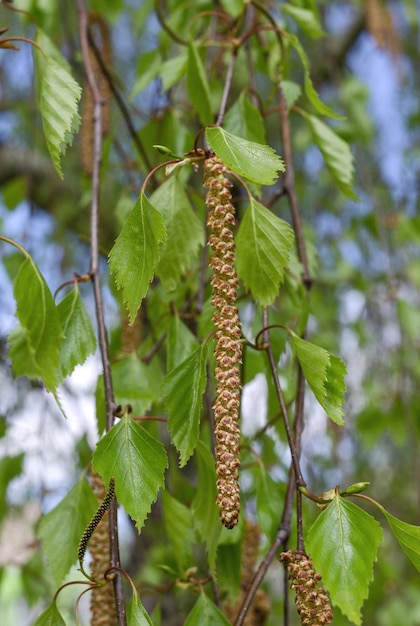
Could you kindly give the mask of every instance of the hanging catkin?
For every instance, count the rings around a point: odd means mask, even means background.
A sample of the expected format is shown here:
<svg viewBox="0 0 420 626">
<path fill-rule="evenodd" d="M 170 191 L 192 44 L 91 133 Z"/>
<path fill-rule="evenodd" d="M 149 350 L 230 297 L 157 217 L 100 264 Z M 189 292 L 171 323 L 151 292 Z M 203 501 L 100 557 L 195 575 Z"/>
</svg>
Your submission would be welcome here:
<svg viewBox="0 0 420 626">
<path fill-rule="evenodd" d="M 295 600 L 298 612 L 300 616 L 302 626 L 323 626 L 332 622 L 333 616 L 332 609 L 327 595 L 324 588 L 320 586 L 321 575 L 315 572 L 311 558 L 302 552 L 289 550 L 280 554 L 280 561 L 287 564 L 291 589 L 295 591 Z"/>
<path fill-rule="evenodd" d="M 215 423 L 215 447 L 217 482 L 217 502 L 223 524 L 228 528 L 232 528 L 237 524 L 240 508 L 239 485 L 239 416 L 241 381 L 239 368 L 242 358 L 241 331 L 236 300 L 238 281 L 234 264 L 234 243 L 232 227 L 235 223 L 234 212 L 230 191 L 231 183 L 226 176 L 227 169 L 219 157 L 213 156 L 204 161 L 204 186 L 208 188 L 206 203 L 208 211 L 207 225 L 209 233 L 208 244 L 211 248 L 210 267 L 214 271 L 211 279 L 212 293 L 211 302 L 214 308 L 213 320 L 216 327 L 214 352 L 216 361 L 215 377 L 217 382 L 216 389 L 216 399 L 213 407 Z"/>
</svg>

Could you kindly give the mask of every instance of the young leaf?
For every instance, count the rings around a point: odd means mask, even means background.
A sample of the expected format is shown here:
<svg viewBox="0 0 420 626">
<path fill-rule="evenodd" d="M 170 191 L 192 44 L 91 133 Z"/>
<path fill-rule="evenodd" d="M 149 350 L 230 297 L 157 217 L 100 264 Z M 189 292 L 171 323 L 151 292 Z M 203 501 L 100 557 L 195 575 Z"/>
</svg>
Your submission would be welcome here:
<svg viewBox="0 0 420 626">
<path fill-rule="evenodd" d="M 79 291 L 77 283 L 71 292 L 58 304 L 57 309 L 64 335 L 60 355 L 60 363 L 61 375 L 63 379 L 69 375 L 77 365 L 84 363 L 88 355 L 94 353 L 96 346 L 96 339 L 90 318 L 85 307 Z"/>
<path fill-rule="evenodd" d="M 305 51 L 295 35 L 284 31 L 284 36 L 289 39 L 298 54 L 304 69 L 304 86 L 306 95 L 318 113 L 337 119 L 343 119 L 343 116 L 336 114 L 326 105 L 321 101 L 313 85 L 309 71 L 309 61 Z"/>
<path fill-rule="evenodd" d="M 185 621 L 184 626 L 230 626 L 230 623 L 220 610 L 216 606 L 204 592 L 201 592 L 199 598 Z"/>
<path fill-rule="evenodd" d="M 210 92 L 205 70 L 201 59 L 198 47 L 194 42 L 190 42 L 188 48 L 187 86 L 189 98 L 199 115 L 201 122 L 204 126 L 213 123 L 213 115 L 211 107 Z"/>
<path fill-rule="evenodd" d="M 207 347 L 204 343 L 190 356 L 165 377 L 163 385 L 163 394 L 165 406 L 169 414 L 168 426 L 171 433 L 172 440 L 180 455 L 180 466 L 184 467 L 196 447 L 199 434 L 199 426 L 202 403 L 202 396 L 204 392 L 207 378 L 206 373 Z"/>
<path fill-rule="evenodd" d="M 210 127 L 206 129 L 206 138 L 209 145 L 216 155 L 233 171 L 247 179 L 262 185 L 270 185 L 274 183 L 278 176 L 277 172 L 285 172 L 285 167 L 283 161 L 270 146 L 264 145 L 243 139 L 235 135 L 229 133 L 220 127 Z"/>
<path fill-rule="evenodd" d="M 9 337 L 10 347 L 9 355 L 12 360 L 12 366 L 16 375 L 25 375 L 33 379 L 39 378 L 43 380 L 48 391 L 54 392 L 59 382 L 59 370 L 60 348 L 62 337 L 62 330 L 57 310 L 50 291 L 42 275 L 31 257 L 27 256 L 20 268 L 14 282 L 14 294 L 17 305 L 17 316 L 21 325 L 14 330 Z"/>
<path fill-rule="evenodd" d="M 310 529 L 306 542 L 307 549 L 312 558 L 316 571 L 322 575 L 323 582 L 330 594 L 332 602 L 356 625 L 361 625 L 360 609 L 368 593 L 368 588 L 373 576 L 373 563 L 376 559 L 378 546 L 382 539 L 382 530 L 378 522 L 370 515 L 346 499 L 337 496 L 318 517 Z"/>
<path fill-rule="evenodd" d="M 313 38 L 318 38 L 323 36 L 324 32 L 319 21 L 317 16 L 313 10 L 306 9 L 288 4 L 282 5 L 282 10 L 291 16 L 301 29 L 309 36 Z"/>
<path fill-rule="evenodd" d="M 327 166 L 331 174 L 339 187 L 347 197 L 358 202 L 358 197 L 351 188 L 353 180 L 354 169 L 353 162 L 353 158 L 348 144 L 342 139 L 330 128 L 317 118 L 311 115 L 305 115 L 310 125 L 314 139 L 320 150 Z"/>
<path fill-rule="evenodd" d="M 153 622 L 147 612 L 143 606 L 139 597 L 136 590 L 133 588 L 133 594 L 132 601 L 129 608 L 127 612 L 127 622 L 128 626 L 153 626 Z"/>
<path fill-rule="evenodd" d="M 115 480 L 115 490 L 118 500 L 136 523 L 136 527 L 140 530 L 153 502 L 156 500 L 159 489 L 164 486 L 164 472 L 168 465 L 166 452 L 162 444 L 148 433 L 147 430 L 133 420 L 126 414 L 99 442 L 93 456 L 93 466 L 107 484 L 113 476 Z"/>
<path fill-rule="evenodd" d="M 276 216 L 261 204 L 252 198 L 250 204 L 243 217 L 236 238 L 236 264 L 238 276 L 242 279 L 245 285 L 251 292 L 254 298 L 263 306 L 271 305 L 278 294 L 279 286 L 283 279 L 284 269 L 288 263 L 290 251 L 294 240 L 293 232 L 289 224 Z"/>
<path fill-rule="evenodd" d="M 145 195 L 141 193 L 112 249 L 109 256 L 110 271 L 114 274 L 117 287 L 122 290 L 124 300 L 127 305 L 130 321 L 133 323 L 141 303 L 147 292 L 149 284 L 153 278 L 159 256 L 160 246 L 166 242 L 166 233 L 163 219 L 159 211 L 153 207 Z"/>
<path fill-rule="evenodd" d="M 140 361 L 137 354 L 133 353 L 112 365 L 112 373 L 116 397 L 116 402 L 124 408 L 128 404 L 132 405 L 134 415 L 144 415 L 158 396 L 159 390 L 159 385 L 149 367 Z"/>
<path fill-rule="evenodd" d="M 66 626 L 66 624 L 54 601 L 42 614 L 38 617 L 33 626 Z"/>
<path fill-rule="evenodd" d="M 224 123 L 224 127 L 229 133 L 260 144 L 266 144 L 264 124 L 260 113 L 256 107 L 249 101 L 249 97 L 245 93 L 241 93 L 238 99 L 228 111 L 225 117 Z"/>
<path fill-rule="evenodd" d="M 180 278 L 191 266 L 199 250 L 204 244 L 204 232 L 201 222 L 192 209 L 191 205 L 178 176 L 171 176 L 155 191 L 151 197 L 153 204 L 161 213 L 165 222 L 167 233 L 166 245 L 162 249 L 156 272 L 167 290 L 173 290 L 178 286 Z"/>
<path fill-rule="evenodd" d="M 385 516 L 390 526 L 393 533 L 400 545 L 402 549 L 418 571 L 420 572 L 420 526 L 411 525 L 395 517 L 381 507 L 381 509 Z"/>
<path fill-rule="evenodd" d="M 46 35 L 40 32 L 37 41 L 45 51 L 45 55 L 38 50 L 34 51 L 37 56 L 35 66 L 36 70 L 39 74 L 38 78 L 39 90 L 39 105 L 46 141 L 54 165 L 59 176 L 63 178 L 60 160 L 61 156 L 65 154 L 68 145 L 71 145 L 73 136 L 78 129 L 80 122 L 78 111 L 78 103 L 81 97 L 82 90 L 71 74 L 69 65 L 62 55 L 53 45 Z"/>
<path fill-rule="evenodd" d="M 71 567 L 77 561 L 77 548 L 82 534 L 98 507 L 98 501 L 84 476 L 79 480 L 59 504 L 42 518 L 38 528 L 38 536 L 42 541 L 43 550 L 46 555 L 55 581 L 57 585 L 61 583 Z"/>
<path fill-rule="evenodd" d="M 192 549 L 194 539 L 190 509 L 170 495 L 168 491 L 162 492 L 162 503 L 163 509 L 165 530 L 175 558 L 178 566 L 178 574 L 183 575 L 187 569 L 194 564 Z"/>
<path fill-rule="evenodd" d="M 198 348 L 198 343 L 197 339 L 183 322 L 181 321 L 179 316 L 173 315 L 169 323 L 167 341 L 167 371 L 170 372 L 178 366 Z"/>
<path fill-rule="evenodd" d="M 197 529 L 201 540 L 205 542 L 208 555 L 209 564 L 212 575 L 216 577 L 216 572 L 215 568 L 218 542 L 222 526 L 220 522 L 218 506 L 216 504 L 216 476 L 214 459 L 210 452 L 203 442 L 199 441 L 196 450 L 196 455 L 198 470 L 198 484 L 196 494 L 192 503 L 193 519 L 194 525 Z"/>
<path fill-rule="evenodd" d="M 342 396 L 346 389 L 344 378 L 347 369 L 341 359 L 318 346 L 302 339 L 292 332 L 292 344 L 307 382 L 318 401 L 326 412 L 329 418 L 339 425 L 344 425 L 343 417 L 344 413 L 342 406 L 343 399 Z"/>
</svg>

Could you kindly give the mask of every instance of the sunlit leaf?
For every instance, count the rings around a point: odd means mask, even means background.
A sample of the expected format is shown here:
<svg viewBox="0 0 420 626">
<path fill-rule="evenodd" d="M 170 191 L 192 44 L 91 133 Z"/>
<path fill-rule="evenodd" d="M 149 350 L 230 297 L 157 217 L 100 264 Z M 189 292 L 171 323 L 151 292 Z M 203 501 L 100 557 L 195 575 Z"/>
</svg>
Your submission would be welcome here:
<svg viewBox="0 0 420 626">
<path fill-rule="evenodd" d="M 25 375 L 30 378 L 34 379 L 38 378 L 43 380 L 48 391 L 54 392 L 60 380 L 59 373 L 60 347 L 62 340 L 62 330 L 57 310 L 50 291 L 44 278 L 32 259 L 29 255 L 22 264 L 14 281 L 14 294 L 17 306 L 17 316 L 21 326 L 11 333 L 9 337 L 10 349 L 9 355 L 12 360 L 12 366 L 16 375 Z"/>
<path fill-rule="evenodd" d="M 62 379 L 71 374 L 76 366 L 85 362 L 86 358 L 96 350 L 96 339 L 90 318 L 87 312 L 80 294 L 77 283 L 70 293 L 58 304 L 57 308 L 64 335 L 61 347 L 60 360 Z"/>
<path fill-rule="evenodd" d="M 150 435 L 144 427 L 125 415 L 99 442 L 93 456 L 93 466 L 107 484 L 113 476 L 115 480 L 115 490 L 118 500 L 136 523 L 136 527 L 140 530 L 146 517 L 150 511 L 152 503 L 156 500 L 159 490 L 164 486 L 164 472 L 168 465 L 166 452 L 161 442 Z"/>
<path fill-rule="evenodd" d="M 33 626 L 67 626 L 62 616 L 57 607 L 55 602 L 54 602 L 38 617 Z"/>
<path fill-rule="evenodd" d="M 198 470 L 198 482 L 196 494 L 192 503 L 193 517 L 194 526 L 197 528 L 201 540 L 205 542 L 206 548 L 208 554 L 209 564 L 212 575 L 216 577 L 215 565 L 216 565 L 217 546 L 222 526 L 220 522 L 219 511 L 216 501 L 216 476 L 214 459 L 207 447 L 199 440 L 196 450 L 196 455 Z"/>
<path fill-rule="evenodd" d="M 223 614 L 203 591 L 201 592 L 199 598 L 185 621 L 184 626 L 230 626 L 230 623 Z"/>
<path fill-rule="evenodd" d="M 336 183 L 346 196 L 351 199 L 356 201 L 359 199 L 352 189 L 354 171 L 353 158 L 348 144 L 336 134 L 333 130 L 320 120 L 314 116 L 310 115 L 304 115 L 309 123 L 313 133 L 314 139 L 320 150 L 327 166 Z"/>
<path fill-rule="evenodd" d="M 278 294 L 280 284 L 283 280 L 284 270 L 288 263 L 290 251 L 294 240 L 293 232 L 289 224 L 276 216 L 265 207 L 254 199 L 252 199 L 242 219 L 236 239 L 236 266 L 239 278 L 243 280 L 245 287 L 249 289 L 256 300 L 263 306 L 271 305 Z"/>
<path fill-rule="evenodd" d="M 216 155 L 233 171 L 247 179 L 262 185 L 270 185 L 274 183 L 278 177 L 278 171 L 283 172 L 285 169 L 283 161 L 270 146 L 261 144 L 243 139 L 226 131 L 220 127 L 210 127 L 206 129 L 206 137 L 209 145 Z"/>
<path fill-rule="evenodd" d="M 166 226 L 167 236 L 166 243 L 162 249 L 156 272 L 167 290 L 172 290 L 176 288 L 182 275 L 191 267 L 200 247 L 204 246 L 204 230 L 201 222 L 192 208 L 189 200 L 184 190 L 184 186 L 177 176 L 171 176 L 152 194 L 151 199 L 154 206 L 161 212 Z"/>
<path fill-rule="evenodd" d="M 420 572 L 420 526 L 411 525 L 395 517 L 385 510 L 386 509 L 381 508 L 390 526 L 393 533 L 400 545 L 402 549 L 418 571 Z"/>
<path fill-rule="evenodd" d="M 332 601 L 356 626 L 361 624 L 360 609 L 368 594 L 369 585 L 373 577 L 373 564 L 376 559 L 378 546 L 382 539 L 382 530 L 378 522 L 370 515 L 346 499 L 337 496 L 317 518 L 309 531 L 306 543 L 307 549 L 312 558 L 316 571 L 322 575 L 323 583 L 329 592 Z"/>
<path fill-rule="evenodd" d="M 152 281 L 158 260 L 161 246 L 166 240 L 166 232 L 162 216 L 158 210 L 154 208 L 145 195 L 141 193 L 109 255 L 109 262 L 111 270 L 114 275 L 117 287 L 122 290 L 123 298 L 128 310 L 130 322 L 133 323 L 140 305 L 148 290 L 149 284 Z"/>
<path fill-rule="evenodd" d="M 199 433 L 199 425 L 202 406 L 202 397 L 205 389 L 207 377 L 206 372 L 207 347 L 204 343 L 190 356 L 165 377 L 163 389 L 164 402 L 169 415 L 168 425 L 173 442 L 180 454 L 180 466 L 184 467 L 197 445 Z"/>
<path fill-rule="evenodd" d="M 82 89 L 71 74 L 70 68 L 67 62 L 61 54 L 52 44 L 45 34 L 40 31 L 37 40 L 46 53 L 45 55 L 35 48 L 36 61 L 35 68 L 41 74 L 38 78 L 39 90 L 39 105 L 46 141 L 54 165 L 59 176 L 63 179 L 63 174 L 61 166 L 61 157 L 72 142 L 73 135 L 78 129 L 80 122 L 78 111 L 78 103 L 81 97 Z"/>
<path fill-rule="evenodd" d="M 201 122 L 204 126 L 213 122 L 213 115 L 211 107 L 210 91 L 205 71 L 198 47 L 194 42 L 190 42 L 188 48 L 187 84 L 189 98 L 199 115 Z"/>
<path fill-rule="evenodd" d="M 306 380 L 318 401 L 324 409 L 329 417 L 336 423 L 340 425 L 344 424 L 344 411 L 342 407 L 343 401 L 343 394 L 346 389 L 344 378 L 346 371 L 346 367 L 340 358 L 318 346 L 302 339 L 293 333 L 291 333 L 292 339 L 292 343 Z"/>
<path fill-rule="evenodd" d="M 82 534 L 98 507 L 98 501 L 84 476 L 79 480 L 59 504 L 42 518 L 38 528 L 38 536 L 42 541 L 42 548 L 45 553 L 55 581 L 57 585 L 61 583 L 71 567 L 77 560 L 77 550 Z"/>
</svg>

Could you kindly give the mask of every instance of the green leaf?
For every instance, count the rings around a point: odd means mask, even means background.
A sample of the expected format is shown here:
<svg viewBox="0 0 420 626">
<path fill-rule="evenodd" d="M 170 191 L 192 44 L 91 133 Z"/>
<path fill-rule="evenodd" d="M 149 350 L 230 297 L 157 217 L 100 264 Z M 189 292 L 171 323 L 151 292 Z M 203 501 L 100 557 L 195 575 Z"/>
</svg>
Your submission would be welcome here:
<svg viewBox="0 0 420 626">
<path fill-rule="evenodd" d="M 289 14 L 302 30 L 309 36 L 313 38 L 317 38 L 321 37 L 325 34 L 315 12 L 308 9 L 301 8 L 290 4 L 284 4 L 282 7 L 283 12 Z"/>
<path fill-rule="evenodd" d="M 178 285 L 181 277 L 192 265 L 200 247 L 204 246 L 204 230 L 201 222 L 193 210 L 178 176 L 172 176 L 155 191 L 151 197 L 153 204 L 161 213 L 166 226 L 167 236 L 166 243 L 161 252 L 156 272 L 167 290 L 174 290 Z"/>
<path fill-rule="evenodd" d="M 230 623 L 223 614 L 203 591 L 201 592 L 199 598 L 185 621 L 184 626 L 230 626 Z"/>
<path fill-rule="evenodd" d="M 275 535 L 278 529 L 278 525 L 282 512 L 282 501 L 280 497 L 273 497 L 273 494 L 278 494 L 282 487 L 273 480 L 262 464 L 259 469 L 258 479 L 256 487 L 257 511 L 258 523 L 262 530 L 270 540 L 274 540 Z"/>
<path fill-rule="evenodd" d="M 67 626 L 62 616 L 57 607 L 55 602 L 54 602 L 38 617 L 33 626 Z"/>
<path fill-rule="evenodd" d="M 54 392 L 60 380 L 59 375 L 60 346 L 62 341 L 62 330 L 57 310 L 50 291 L 42 275 L 31 257 L 27 256 L 14 280 L 14 294 L 17 305 L 17 316 L 21 325 L 16 328 L 9 336 L 10 349 L 9 354 L 12 360 L 12 366 L 16 375 L 25 375 L 32 379 L 42 379 L 47 390 Z"/>
<path fill-rule="evenodd" d="M 24 456 L 24 452 L 14 457 L 7 456 L 3 456 L 0 459 L 0 523 L 7 513 L 7 507 L 6 496 L 8 487 L 11 480 L 22 472 Z"/>
<path fill-rule="evenodd" d="M 310 529 L 306 542 L 307 549 L 313 560 L 315 570 L 322 575 L 323 583 L 329 592 L 332 601 L 354 624 L 361 625 L 360 609 L 368 593 L 369 584 L 373 576 L 373 563 L 376 559 L 378 546 L 382 539 L 382 530 L 378 522 L 370 515 L 346 499 L 337 496 L 318 517 Z"/>
<path fill-rule="evenodd" d="M 398 519 L 381 507 L 381 509 L 385 516 L 390 526 L 393 533 L 402 549 L 418 571 L 420 572 L 420 527 L 418 526 L 412 525 Z"/>
<path fill-rule="evenodd" d="M 254 298 L 263 306 L 271 305 L 278 294 L 279 286 L 283 280 L 284 270 L 288 263 L 290 251 L 294 240 L 293 232 L 289 224 L 276 216 L 261 204 L 252 198 L 250 204 L 243 217 L 236 238 L 236 265 L 238 277 L 242 279 L 245 285 L 251 292 Z"/>
<path fill-rule="evenodd" d="M 116 403 L 121 405 L 124 409 L 127 404 L 131 404 L 134 415 L 144 415 L 151 407 L 154 401 L 157 399 L 159 391 L 159 385 L 154 373 L 151 371 L 150 367 L 141 362 L 136 353 L 132 354 L 112 365 L 112 376 L 115 389 Z"/>
<path fill-rule="evenodd" d="M 188 46 L 187 86 L 189 98 L 194 107 L 198 113 L 201 122 L 204 126 L 213 123 L 213 115 L 211 106 L 210 91 L 204 67 L 200 55 L 198 46 L 194 42 L 190 42 Z"/>
<path fill-rule="evenodd" d="M 135 80 L 130 95 L 130 100 L 132 100 L 136 95 L 142 91 L 158 76 L 160 68 L 162 64 L 162 59 L 158 49 L 154 49 L 141 55 L 139 61 Z"/>
<path fill-rule="evenodd" d="M 82 91 L 79 85 L 72 76 L 67 62 L 44 34 L 40 31 L 37 41 L 45 51 L 45 55 L 37 50 L 34 52 L 37 56 L 35 66 L 40 75 L 39 84 L 39 106 L 47 145 L 55 168 L 60 177 L 63 178 L 60 159 L 66 152 L 68 145 L 71 145 L 73 136 L 78 129 L 80 122 L 78 111 L 78 105 Z"/>
<path fill-rule="evenodd" d="M 292 107 L 301 95 L 301 87 L 297 83 L 286 80 L 281 81 L 281 88 L 288 108 Z"/>
<path fill-rule="evenodd" d="M 284 36 L 289 39 L 299 56 L 304 69 L 304 86 L 306 95 L 318 113 L 337 119 L 344 119 L 343 116 L 336 114 L 326 105 L 321 101 L 313 85 L 309 71 L 309 61 L 305 51 L 296 36 L 287 32 L 283 32 Z"/>
<path fill-rule="evenodd" d="M 262 185 L 270 185 L 274 183 L 278 176 L 277 172 L 285 172 L 285 167 L 283 161 L 270 146 L 264 145 L 243 139 L 226 131 L 220 127 L 215 127 L 206 128 L 206 138 L 210 147 L 219 158 L 233 171 L 247 179 Z"/>
<path fill-rule="evenodd" d="M 99 442 L 93 456 L 93 466 L 107 484 L 113 476 L 115 480 L 115 490 L 118 500 L 136 523 L 137 527 L 140 531 L 146 517 L 150 511 L 152 503 L 156 500 L 159 490 L 164 484 L 164 472 L 168 465 L 166 452 L 161 442 L 152 437 L 143 426 L 139 425 L 126 414 Z"/>
<path fill-rule="evenodd" d="M 69 570 L 77 561 L 77 550 L 80 539 L 86 527 L 89 523 L 98 507 L 98 502 L 84 475 L 83 475 L 58 505 L 42 518 L 38 528 L 38 536 L 42 543 L 43 551 L 46 555 L 56 584 L 60 585 Z"/>
<path fill-rule="evenodd" d="M 300 338 L 295 334 L 291 332 L 293 346 L 305 377 L 316 398 L 326 412 L 329 418 L 339 425 L 345 424 L 343 418 L 344 412 L 342 407 L 343 399 L 343 394 L 346 389 L 344 378 L 346 371 L 346 367 L 340 358 L 320 347 L 304 340 Z"/>
<path fill-rule="evenodd" d="M 178 366 L 197 349 L 198 345 L 197 339 L 188 328 L 181 320 L 179 316 L 175 315 L 171 319 L 169 323 L 167 341 L 167 371 L 170 372 Z"/>
<path fill-rule="evenodd" d="M 216 504 L 216 475 L 214 458 L 203 442 L 199 440 L 196 450 L 196 455 L 198 470 L 198 482 L 196 494 L 192 503 L 193 521 L 201 540 L 205 542 L 210 568 L 212 574 L 216 579 L 216 563 L 217 547 L 222 527 L 220 520 L 218 507 Z"/>
<path fill-rule="evenodd" d="M 149 283 L 152 281 L 159 256 L 160 246 L 166 242 L 166 234 L 163 219 L 159 211 L 155 209 L 143 193 L 141 193 L 109 255 L 110 270 L 114 274 L 117 287 L 122 290 L 124 301 L 127 305 L 130 320 L 133 324 L 140 305 L 148 290 Z"/>
<path fill-rule="evenodd" d="M 90 318 L 87 312 L 80 294 L 79 289 L 76 283 L 73 289 L 58 305 L 57 309 L 64 335 L 60 355 L 61 377 L 64 378 L 71 374 L 71 373 L 77 365 L 84 363 L 87 357 L 95 352 L 96 346 L 96 339 Z"/>
<path fill-rule="evenodd" d="M 260 144 L 266 144 L 265 129 L 261 114 L 257 108 L 249 101 L 249 97 L 242 92 L 238 99 L 227 112 L 224 121 L 224 127 L 229 133 Z"/>
<path fill-rule="evenodd" d="M 163 385 L 163 394 L 165 406 L 169 414 L 168 426 L 171 433 L 172 440 L 180 455 L 180 467 L 184 467 L 194 450 L 198 442 L 200 417 L 202 406 L 202 398 L 206 385 L 207 378 L 206 373 L 207 347 L 204 343 L 190 356 L 165 377 Z"/>
<path fill-rule="evenodd" d="M 176 499 L 165 490 L 162 494 L 162 503 L 164 518 L 164 523 L 166 534 L 173 551 L 178 567 L 178 574 L 183 576 L 186 570 L 194 564 L 194 559 L 192 551 L 192 547 L 194 539 L 193 533 L 191 513 L 190 509 Z"/>
<path fill-rule="evenodd" d="M 133 594 L 132 601 L 129 608 L 127 612 L 127 620 L 128 626 L 153 626 L 153 622 L 147 612 L 143 606 L 139 597 L 135 589 L 133 589 Z"/>
<path fill-rule="evenodd" d="M 188 60 L 187 55 L 182 53 L 177 56 L 169 59 L 162 63 L 160 68 L 159 75 L 162 81 L 162 91 L 166 92 L 173 86 L 181 80 L 182 76 L 186 73 Z"/>
<path fill-rule="evenodd" d="M 352 189 L 352 185 L 354 172 L 353 158 L 348 144 L 342 139 L 330 128 L 317 118 L 311 115 L 305 115 L 310 125 L 314 139 L 322 154 L 328 168 L 335 181 L 346 196 L 353 200 L 358 201 L 358 198 Z"/>
</svg>

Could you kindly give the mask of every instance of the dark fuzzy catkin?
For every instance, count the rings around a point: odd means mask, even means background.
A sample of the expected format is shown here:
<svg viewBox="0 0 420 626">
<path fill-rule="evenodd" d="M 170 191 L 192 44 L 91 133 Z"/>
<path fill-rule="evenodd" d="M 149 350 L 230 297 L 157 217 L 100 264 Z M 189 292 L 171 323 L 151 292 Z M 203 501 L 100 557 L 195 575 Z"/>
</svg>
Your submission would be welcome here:
<svg viewBox="0 0 420 626">
<path fill-rule="evenodd" d="M 214 352 L 216 361 L 215 377 L 217 382 L 216 387 L 216 399 L 213 407 L 215 423 L 215 447 L 217 482 L 217 503 L 223 524 L 228 528 L 232 528 L 237 524 L 240 508 L 239 485 L 238 481 L 240 461 L 239 440 L 240 436 L 239 419 L 241 380 L 239 367 L 242 360 L 241 327 L 236 302 L 238 281 L 234 264 L 235 257 L 232 227 L 235 223 L 234 214 L 235 210 L 231 201 L 230 182 L 226 175 L 227 169 L 219 157 L 213 156 L 206 159 L 204 163 L 204 186 L 209 189 L 206 196 L 208 237 L 208 244 L 212 251 L 209 264 L 213 272 L 211 280 L 212 292 L 211 302 L 214 308 L 213 321 L 216 327 Z"/>
</svg>

